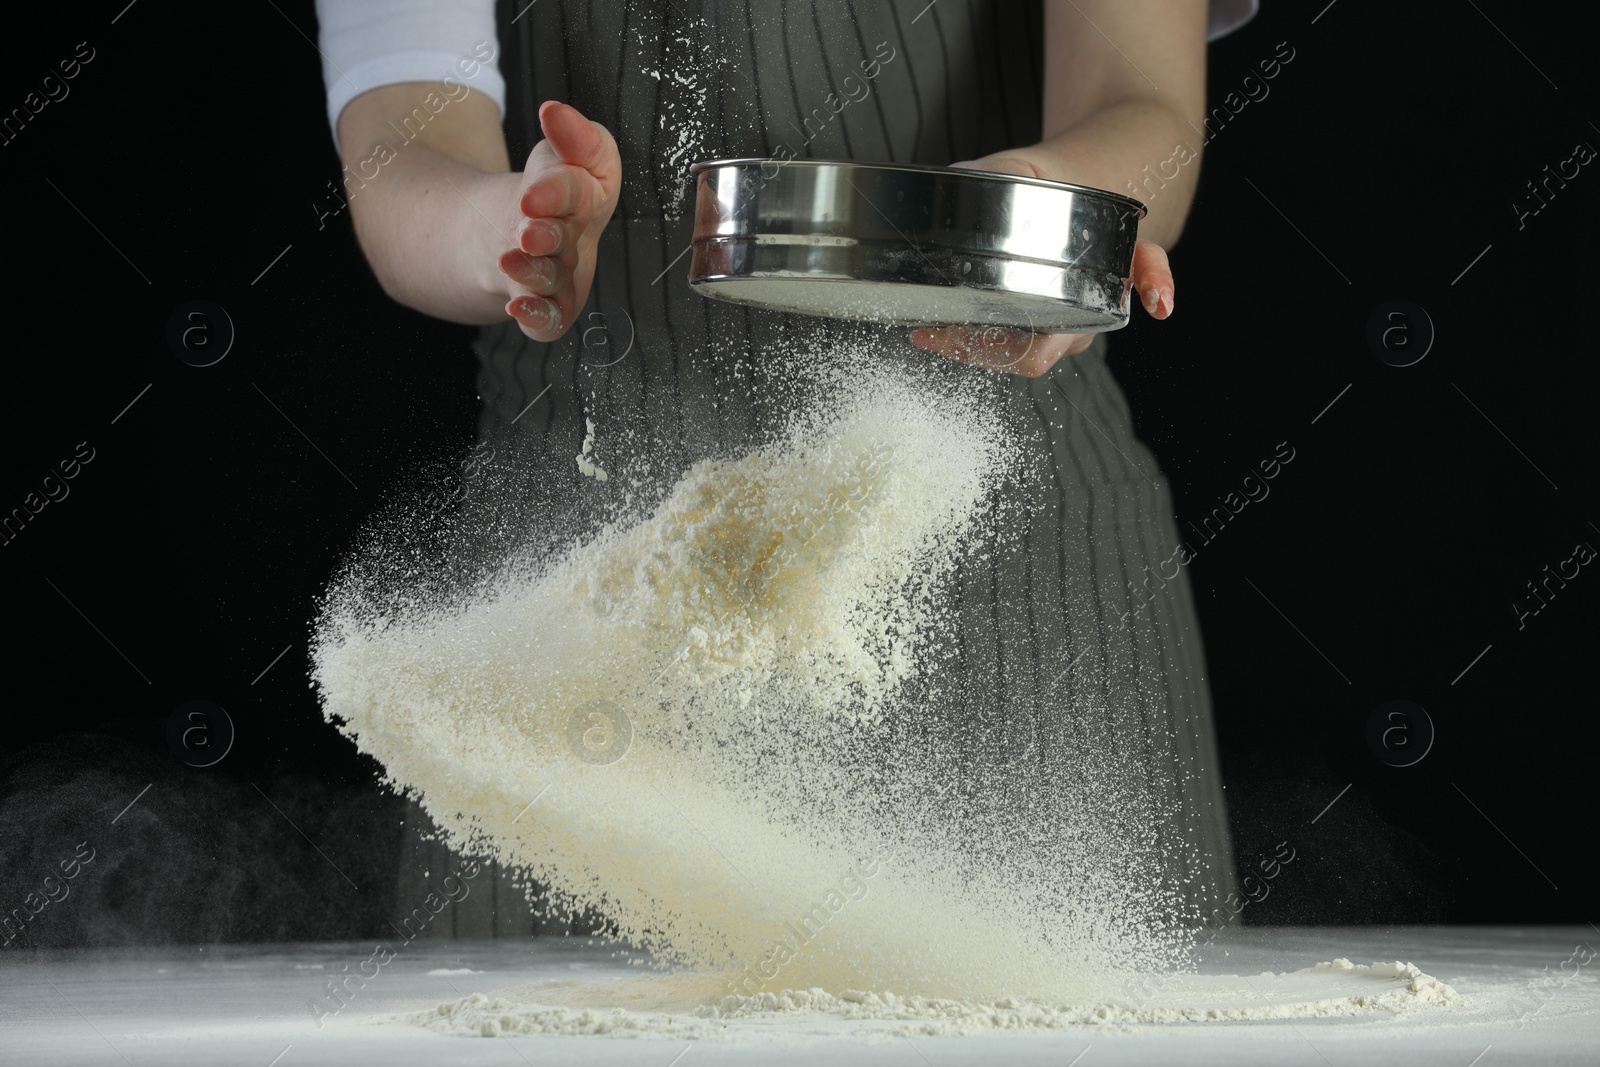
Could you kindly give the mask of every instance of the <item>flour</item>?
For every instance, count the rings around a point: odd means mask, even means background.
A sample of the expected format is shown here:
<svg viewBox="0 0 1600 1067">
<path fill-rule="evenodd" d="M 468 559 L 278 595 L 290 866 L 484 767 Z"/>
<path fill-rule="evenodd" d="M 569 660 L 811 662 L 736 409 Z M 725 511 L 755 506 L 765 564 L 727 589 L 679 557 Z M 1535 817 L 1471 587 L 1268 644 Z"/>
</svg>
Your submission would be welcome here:
<svg viewBox="0 0 1600 1067">
<path fill-rule="evenodd" d="M 459 1001 L 443 1004 L 432 1010 L 407 1016 L 407 1021 L 438 1032 L 458 1036 L 496 1036 L 538 1034 L 550 1036 L 602 1035 L 668 1037 L 701 1039 L 711 1037 L 721 1028 L 715 1022 L 692 1015 L 642 1014 L 619 1010 L 577 1009 L 538 1005 L 480 994 L 474 994 Z"/>
<path fill-rule="evenodd" d="M 661 90 L 655 103 L 656 128 L 650 137 L 665 195 L 661 207 L 664 218 L 671 222 L 681 217 L 690 199 L 689 167 L 705 157 L 712 126 L 708 120 L 713 88 L 724 78 L 729 58 L 712 45 L 716 34 L 704 17 L 682 19 L 680 29 L 664 31 L 637 27 L 634 32 L 640 58 L 656 55 L 671 61 L 658 66 L 640 65 L 640 71 L 660 83 Z"/>
<path fill-rule="evenodd" d="M 576 457 L 577 467 L 582 474 L 603 483 L 608 480 L 608 473 L 593 461 L 593 452 L 595 440 L 595 424 L 593 420 L 585 418 L 586 433 L 579 453 Z"/>
<path fill-rule="evenodd" d="M 848 352 L 805 354 L 805 382 L 765 445 L 685 464 L 654 495 L 622 496 L 610 520 L 561 540 L 547 535 L 474 583 L 438 581 L 407 527 L 378 528 L 327 593 L 313 642 L 314 676 L 326 717 L 383 766 L 387 781 L 417 798 L 455 850 L 492 855 L 538 889 L 547 916 L 597 915 L 648 969 L 633 982 L 540 986 L 465 997 L 412 1020 L 450 1033 L 649 1033 L 699 1036 L 752 1026 L 862 1024 L 929 1033 L 1226 1017 L 1251 995 L 1177 974 L 1154 996 L 1139 992 L 1139 976 L 1173 970 L 1191 936 L 1158 848 L 1149 762 L 1132 743 L 1097 738 L 1091 751 L 1058 737 L 1050 754 L 986 762 L 946 719 L 945 674 L 974 620 L 957 617 L 950 587 L 988 553 L 1015 550 L 1016 517 L 997 504 L 1005 480 L 1019 475 L 1011 428 L 982 394 L 989 380 Z M 1274 1009 L 1298 1014 L 1447 1002 L 1450 995 L 1420 972 L 1343 967 L 1275 977 Z M 1049 713 L 1056 718 L 1099 714 L 1093 692 Z M 995 707 L 956 706 L 962 722 L 996 715 Z M 594 463 L 592 422 L 578 464 Z M 987 700 L 982 681 L 961 700 Z"/>
<path fill-rule="evenodd" d="M 1357 1016 L 1395 1016 L 1462 1003 L 1460 993 L 1405 962 L 1357 965 L 1343 958 L 1297 971 L 1246 976 L 1183 976 L 1156 1000 L 1117 997 L 1064 1004 L 1013 996 L 991 1001 L 915 996 L 855 990 L 787 989 L 752 997 L 732 996 L 695 1004 L 696 988 L 680 979 L 640 979 L 627 983 L 549 982 L 503 991 L 497 996 L 477 994 L 404 1017 L 411 1024 L 454 1035 L 546 1034 L 559 1035 L 597 1033 L 717 1039 L 750 1035 L 882 1034 L 913 1036 L 957 1036 L 999 1031 L 1048 1031 L 1072 1028 L 1114 1028 Z"/>
<path fill-rule="evenodd" d="M 669 962 L 718 972 L 725 990 L 755 993 L 780 982 L 971 993 L 1006 990 L 1013 981 L 1058 985 L 1063 950 L 1081 962 L 1114 960 L 1139 933 L 1140 899 L 1121 889 L 1063 912 L 1040 907 L 1067 890 L 1063 872 L 1008 870 L 954 847 L 936 800 L 948 773 L 924 752 L 932 742 L 890 735 L 902 686 L 934 667 L 954 623 L 939 592 L 966 552 L 1008 455 L 1004 430 L 965 402 L 884 377 L 797 419 L 785 438 L 740 458 L 696 463 L 649 516 L 610 525 L 554 562 L 524 561 L 469 598 L 393 612 L 371 609 L 368 583 L 393 583 L 385 568 L 333 590 L 315 642 L 315 674 L 327 715 L 383 764 L 393 783 L 414 793 L 459 847 L 492 850 L 549 888 L 557 908 L 601 910 L 623 936 Z M 596 720 L 627 734 L 627 750 L 598 760 L 581 744 Z M 843 906 L 836 887 L 876 856 L 882 861 L 864 898 Z M 825 923 L 826 930 L 773 963 L 786 931 Z M 950 928 L 930 941 L 924 923 Z"/>
</svg>

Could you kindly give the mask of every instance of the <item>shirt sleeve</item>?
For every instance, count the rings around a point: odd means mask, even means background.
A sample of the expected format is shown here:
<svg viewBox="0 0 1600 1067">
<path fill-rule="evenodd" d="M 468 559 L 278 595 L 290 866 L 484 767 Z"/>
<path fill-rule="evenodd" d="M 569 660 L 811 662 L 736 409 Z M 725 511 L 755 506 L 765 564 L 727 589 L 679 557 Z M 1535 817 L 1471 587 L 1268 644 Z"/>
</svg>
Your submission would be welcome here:
<svg viewBox="0 0 1600 1067">
<path fill-rule="evenodd" d="M 1259 0 L 1209 0 L 1207 41 L 1214 41 L 1232 32 L 1251 20 L 1257 14 L 1259 7 Z"/>
<path fill-rule="evenodd" d="M 384 85 L 410 81 L 453 82 L 483 92 L 496 102 L 503 117 L 505 109 L 505 83 L 497 62 L 499 54 L 493 0 L 315 0 L 330 127 L 336 132 L 338 118 L 344 107 L 359 94 Z"/>
</svg>

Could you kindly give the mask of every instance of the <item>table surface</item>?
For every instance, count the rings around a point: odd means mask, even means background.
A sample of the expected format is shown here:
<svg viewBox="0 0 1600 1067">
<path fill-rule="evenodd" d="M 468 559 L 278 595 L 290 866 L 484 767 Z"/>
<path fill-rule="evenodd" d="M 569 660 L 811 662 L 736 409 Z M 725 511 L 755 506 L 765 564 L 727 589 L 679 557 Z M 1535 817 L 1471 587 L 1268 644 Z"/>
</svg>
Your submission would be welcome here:
<svg viewBox="0 0 1600 1067">
<path fill-rule="evenodd" d="M 603 951 L 572 940 L 419 941 L 404 946 L 345 1009 L 319 1026 L 310 1005 L 329 976 L 370 956 L 371 944 L 211 946 L 116 951 L 0 952 L 0 1064 L 171 1064 L 194 1063 L 284 1067 L 306 1064 L 597 1064 L 798 1063 L 928 1065 L 992 1062 L 1092 1066 L 1103 1064 L 1364 1064 L 1379 1061 L 1475 1067 L 1532 1063 L 1600 1063 L 1600 960 L 1562 972 L 1577 946 L 1600 945 L 1600 934 L 1592 927 L 1403 928 L 1250 928 L 1228 932 L 1204 951 L 1199 973 L 1250 975 L 1297 970 L 1325 960 L 1410 961 L 1465 995 L 1463 1005 L 1396 1014 L 1384 1011 L 1288 1020 L 1073 1026 L 1054 1031 L 943 1037 L 897 1033 L 891 1023 L 851 1024 L 830 1016 L 778 1029 L 745 1019 L 694 1040 L 678 1035 L 463 1037 L 435 1033 L 396 1018 L 401 1013 L 529 982 L 638 975 Z"/>
</svg>

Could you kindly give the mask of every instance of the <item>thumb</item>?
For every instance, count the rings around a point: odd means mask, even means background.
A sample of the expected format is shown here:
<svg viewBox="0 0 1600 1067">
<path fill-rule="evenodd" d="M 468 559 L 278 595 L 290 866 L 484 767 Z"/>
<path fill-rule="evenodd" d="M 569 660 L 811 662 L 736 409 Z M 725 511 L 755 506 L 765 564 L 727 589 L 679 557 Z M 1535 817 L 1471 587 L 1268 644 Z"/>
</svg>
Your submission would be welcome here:
<svg viewBox="0 0 1600 1067">
<path fill-rule="evenodd" d="M 1033 165 L 1018 157 L 1012 156 L 996 155 L 977 160 L 962 161 L 950 164 L 951 169 L 967 169 L 1009 174 L 1034 178 L 1043 177 Z"/>
<path fill-rule="evenodd" d="M 1166 250 L 1161 246 L 1145 239 L 1137 239 L 1135 246 L 1130 281 L 1141 297 L 1146 310 L 1154 319 L 1169 318 L 1174 309 L 1175 287 Z"/>
<path fill-rule="evenodd" d="M 539 120 L 544 136 L 560 160 L 565 163 L 590 169 L 599 163 L 603 142 L 598 127 L 577 109 L 569 105 L 551 100 L 544 103 L 539 110 Z"/>
</svg>

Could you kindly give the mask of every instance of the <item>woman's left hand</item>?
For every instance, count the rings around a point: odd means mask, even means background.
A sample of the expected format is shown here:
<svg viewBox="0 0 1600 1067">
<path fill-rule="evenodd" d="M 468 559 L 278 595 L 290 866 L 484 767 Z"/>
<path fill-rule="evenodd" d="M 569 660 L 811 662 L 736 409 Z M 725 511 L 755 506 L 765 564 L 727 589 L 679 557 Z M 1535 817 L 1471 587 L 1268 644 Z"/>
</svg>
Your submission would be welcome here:
<svg viewBox="0 0 1600 1067">
<path fill-rule="evenodd" d="M 1092 343 L 1095 334 L 1052 334 L 993 327 L 952 326 L 946 327 L 920 327 L 910 332 L 911 344 L 984 369 L 1038 378 L 1051 370 L 1059 360 L 1082 352 Z M 1157 319 L 1169 318 L 1174 308 L 1174 283 L 1164 247 L 1142 239 L 1136 242 L 1131 270 L 1131 281 L 1149 315 Z M 1056 180 L 1022 154 L 1013 152 L 993 155 L 952 166 Z"/>
</svg>

